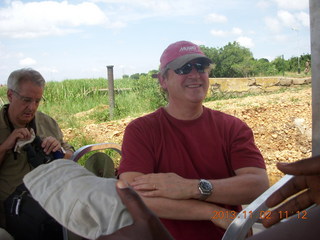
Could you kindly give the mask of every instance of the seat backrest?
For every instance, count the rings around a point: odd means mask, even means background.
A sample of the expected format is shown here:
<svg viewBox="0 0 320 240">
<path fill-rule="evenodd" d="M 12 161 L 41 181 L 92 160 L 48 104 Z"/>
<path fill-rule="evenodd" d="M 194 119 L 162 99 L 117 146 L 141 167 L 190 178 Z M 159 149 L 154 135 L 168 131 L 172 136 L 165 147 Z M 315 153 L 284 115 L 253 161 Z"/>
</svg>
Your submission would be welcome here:
<svg viewBox="0 0 320 240">
<path fill-rule="evenodd" d="M 121 145 L 114 143 L 98 143 L 96 144 L 92 144 L 86 145 L 82 147 L 75 151 L 71 158 L 71 160 L 75 161 L 76 162 L 85 154 L 93 151 L 100 150 L 110 149 L 114 150 L 120 154 L 121 156 Z"/>
<path fill-rule="evenodd" d="M 98 144 L 94 144 L 86 145 L 80 148 L 72 155 L 71 160 L 77 162 L 81 157 L 87 153 L 95 151 L 99 152 L 96 152 L 87 159 L 86 160 L 83 166 L 96 175 L 100 177 L 113 178 L 116 176 L 116 173 L 113 160 L 112 159 L 108 154 L 100 152 L 97 150 L 104 150 L 109 149 L 114 150 L 121 155 L 121 147 L 119 144 L 111 143 L 96 143 Z"/>
<path fill-rule="evenodd" d="M 222 239 L 223 240 L 241 240 L 245 239 L 248 232 L 257 221 L 259 221 L 264 214 L 268 214 L 268 208 L 265 204 L 265 202 L 269 196 L 289 181 L 293 176 L 291 175 L 286 175 L 273 185 L 256 199 L 244 209 L 240 212 L 227 229 Z"/>
</svg>

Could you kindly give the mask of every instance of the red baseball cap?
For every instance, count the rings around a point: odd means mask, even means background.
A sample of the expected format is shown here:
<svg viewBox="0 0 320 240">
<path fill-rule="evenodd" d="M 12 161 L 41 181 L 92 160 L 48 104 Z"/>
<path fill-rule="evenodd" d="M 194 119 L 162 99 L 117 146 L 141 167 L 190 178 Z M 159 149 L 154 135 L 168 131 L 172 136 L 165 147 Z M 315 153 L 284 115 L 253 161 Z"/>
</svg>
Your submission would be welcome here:
<svg viewBox="0 0 320 240">
<path fill-rule="evenodd" d="M 175 70 L 181 67 L 187 63 L 195 59 L 199 58 L 203 59 L 209 63 L 212 63 L 212 60 L 205 56 L 205 55 L 201 50 L 199 46 L 191 42 L 187 41 L 179 41 L 171 44 L 165 49 L 160 58 L 160 72 L 163 73 L 168 69 L 172 69 Z"/>
</svg>

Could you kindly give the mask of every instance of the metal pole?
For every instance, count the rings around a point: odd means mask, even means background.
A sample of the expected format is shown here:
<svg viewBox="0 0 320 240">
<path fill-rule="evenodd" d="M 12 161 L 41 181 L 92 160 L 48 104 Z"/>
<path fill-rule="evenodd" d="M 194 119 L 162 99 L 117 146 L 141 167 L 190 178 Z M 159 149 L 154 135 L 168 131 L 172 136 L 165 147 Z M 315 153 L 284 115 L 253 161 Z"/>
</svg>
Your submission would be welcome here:
<svg viewBox="0 0 320 240">
<path fill-rule="evenodd" d="M 311 56 L 312 78 L 312 155 L 315 156 L 320 154 L 320 0 L 309 0 L 310 22 L 311 51 Z"/>
<path fill-rule="evenodd" d="M 107 66 L 108 78 L 108 89 L 109 103 L 109 107 L 110 119 L 113 119 L 113 114 L 115 106 L 115 102 L 114 85 L 113 68 L 113 66 L 111 65 L 109 66 Z"/>
<path fill-rule="evenodd" d="M 297 43 L 298 57 L 298 73 L 299 75 L 301 71 L 300 64 L 300 50 L 299 45 L 300 47 L 299 42 L 299 29 L 294 27 L 292 27 L 292 30 L 296 32 L 297 34 Z"/>
<path fill-rule="evenodd" d="M 285 64 L 284 55 L 282 55 L 282 71 L 284 77 L 285 75 Z"/>
</svg>

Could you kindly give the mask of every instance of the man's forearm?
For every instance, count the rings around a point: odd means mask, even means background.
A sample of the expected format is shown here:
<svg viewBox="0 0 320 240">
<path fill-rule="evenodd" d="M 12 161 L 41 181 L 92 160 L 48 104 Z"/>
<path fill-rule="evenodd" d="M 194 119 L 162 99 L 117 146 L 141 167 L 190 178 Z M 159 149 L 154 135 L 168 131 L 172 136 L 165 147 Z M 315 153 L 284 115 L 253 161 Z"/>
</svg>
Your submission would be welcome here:
<svg viewBox="0 0 320 240">
<path fill-rule="evenodd" d="M 206 202 L 218 203 L 230 205 L 238 205 L 247 204 L 251 202 L 267 189 L 269 186 L 268 178 L 265 170 L 263 169 L 249 167 L 247 168 L 243 168 L 236 170 L 236 176 L 222 179 L 206 179 L 211 182 L 213 186 L 213 192 L 206 198 Z M 181 200 L 195 199 L 197 200 L 201 198 L 201 194 L 199 188 L 199 179 L 186 179 L 174 173 L 141 174 L 132 172 L 134 173 L 123 173 L 124 181 L 126 178 L 136 191 L 140 191 L 142 196 L 152 198 L 157 197 Z"/>
<path fill-rule="evenodd" d="M 269 185 L 268 178 L 266 174 L 243 174 L 245 175 L 240 175 L 229 178 L 216 180 L 211 180 L 214 187 L 212 195 L 207 198 L 206 201 L 224 204 L 235 205 L 246 204 L 250 203 L 260 195 L 266 190 L 268 189 Z"/>
<path fill-rule="evenodd" d="M 226 229 L 233 219 L 232 218 L 226 219 L 228 218 L 213 218 L 215 212 L 224 211 L 222 212 L 231 211 L 216 205 L 215 204 L 197 200 L 176 200 L 165 198 L 154 198 L 142 197 L 147 206 L 158 215 L 158 217 L 167 219 L 184 220 L 206 220 L 211 221 L 218 226 Z"/>
</svg>

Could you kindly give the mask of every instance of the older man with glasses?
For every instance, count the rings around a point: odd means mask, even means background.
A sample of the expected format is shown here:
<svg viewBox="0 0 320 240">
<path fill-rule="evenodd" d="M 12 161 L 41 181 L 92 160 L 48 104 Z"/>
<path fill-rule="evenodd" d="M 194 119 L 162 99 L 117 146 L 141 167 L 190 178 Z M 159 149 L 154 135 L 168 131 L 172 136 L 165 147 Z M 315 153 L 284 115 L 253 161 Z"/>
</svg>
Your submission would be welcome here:
<svg viewBox="0 0 320 240">
<path fill-rule="evenodd" d="M 211 60 L 201 50 L 196 44 L 186 41 L 180 41 L 167 46 L 160 59 L 160 72 L 158 76 L 161 87 L 167 94 L 168 104 L 152 113 L 132 121 L 125 130 L 122 148 L 122 157 L 119 170 L 120 179 L 130 184 L 140 195 L 146 204 L 150 208 L 159 216 L 166 227 L 176 240 L 201 240 L 205 239 L 216 240 L 221 239 L 230 222 L 234 219 L 242 204 L 248 204 L 268 188 L 268 179 L 263 158 L 255 144 L 252 130 L 243 122 L 235 117 L 204 107 L 203 103 L 209 87 L 209 76 Z"/>
<path fill-rule="evenodd" d="M 8 78 L 7 87 L 7 96 L 9 104 L 3 105 L 0 111 L 0 203 L 0 227 L 6 229 L 4 207 L 4 202 L 22 182 L 23 177 L 35 167 L 28 161 L 28 154 L 22 146 L 28 142 L 32 142 L 35 137 L 41 138 L 41 147 L 44 153 L 48 154 L 60 152 L 60 156 L 64 158 L 70 158 L 73 152 L 73 147 L 68 144 L 64 141 L 62 132 L 55 120 L 49 116 L 37 110 L 42 99 L 45 85 L 45 80 L 39 72 L 29 68 L 24 68 L 12 72 Z"/>
</svg>

